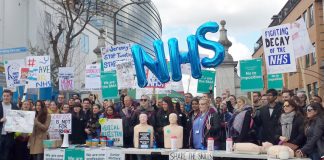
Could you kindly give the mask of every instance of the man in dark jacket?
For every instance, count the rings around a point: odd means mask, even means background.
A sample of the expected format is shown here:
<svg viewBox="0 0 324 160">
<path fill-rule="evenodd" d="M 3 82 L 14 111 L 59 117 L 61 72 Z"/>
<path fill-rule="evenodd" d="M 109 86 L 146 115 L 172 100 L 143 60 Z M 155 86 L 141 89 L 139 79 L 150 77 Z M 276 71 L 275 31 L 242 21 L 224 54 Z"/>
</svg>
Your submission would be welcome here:
<svg viewBox="0 0 324 160">
<path fill-rule="evenodd" d="M 279 142 L 275 137 L 276 132 L 276 127 L 278 127 L 279 120 L 281 113 L 282 108 L 282 104 L 276 102 L 277 96 L 278 96 L 278 92 L 274 89 L 268 89 L 267 92 L 268 100 L 269 104 L 261 108 L 260 107 L 260 112 L 258 116 L 255 117 L 255 123 L 261 130 L 261 137 L 260 141 L 263 142 L 269 142 L 275 145 Z"/>
<path fill-rule="evenodd" d="M 18 110 L 18 107 L 12 103 L 11 102 L 12 96 L 12 92 L 9 90 L 4 90 L 2 96 L 3 100 L 4 101 L 0 102 L 0 129 L 1 133 L 0 138 L 0 160 L 6 160 L 10 159 L 10 149 L 11 151 L 14 144 L 14 133 L 10 133 L 5 131 L 4 128 L 4 126 L 7 120 L 6 118 L 6 114 L 11 110 Z"/>
</svg>

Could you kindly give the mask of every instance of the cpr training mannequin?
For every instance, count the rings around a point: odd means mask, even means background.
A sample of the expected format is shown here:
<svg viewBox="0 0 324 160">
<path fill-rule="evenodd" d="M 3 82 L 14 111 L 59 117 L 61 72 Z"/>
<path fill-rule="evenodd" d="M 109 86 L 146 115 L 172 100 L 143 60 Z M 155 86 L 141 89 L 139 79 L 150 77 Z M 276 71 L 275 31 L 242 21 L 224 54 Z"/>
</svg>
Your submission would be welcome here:
<svg viewBox="0 0 324 160">
<path fill-rule="evenodd" d="M 179 126 L 177 123 L 177 115 L 175 113 L 171 113 L 169 116 L 169 119 L 170 125 L 168 125 L 163 128 L 164 136 L 164 148 L 171 148 L 171 137 L 176 136 L 177 140 L 176 141 L 177 145 L 176 145 L 178 149 L 182 148 L 183 146 L 183 127 Z"/>
<path fill-rule="evenodd" d="M 145 113 L 141 113 L 139 117 L 139 119 L 140 123 L 134 127 L 134 147 L 137 148 L 152 148 L 153 146 L 153 138 L 154 132 L 153 127 L 147 124 L 148 117 L 147 116 Z M 143 140 L 144 144 L 146 142 L 148 142 L 148 144 L 140 146 L 139 143 L 139 138 L 140 134 L 149 134 L 149 136 L 150 138 L 146 140 Z"/>
</svg>

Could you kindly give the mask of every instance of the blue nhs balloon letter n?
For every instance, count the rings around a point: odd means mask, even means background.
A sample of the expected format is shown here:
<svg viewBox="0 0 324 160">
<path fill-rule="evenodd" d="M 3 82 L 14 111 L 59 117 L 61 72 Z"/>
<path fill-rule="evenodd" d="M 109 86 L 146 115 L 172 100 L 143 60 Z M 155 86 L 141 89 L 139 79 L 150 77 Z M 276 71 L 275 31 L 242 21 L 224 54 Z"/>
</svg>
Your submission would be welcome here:
<svg viewBox="0 0 324 160">
<path fill-rule="evenodd" d="M 202 66 L 208 68 L 215 67 L 221 64 L 224 59 L 225 55 L 224 47 L 220 43 L 205 39 L 206 32 L 210 32 L 214 33 L 218 31 L 219 27 L 216 22 L 207 22 L 199 27 L 196 32 L 196 35 L 191 35 L 187 37 L 188 52 L 179 53 L 178 43 L 177 39 L 173 38 L 168 40 L 172 78 L 175 81 L 179 81 L 182 77 L 181 68 L 181 64 L 190 63 L 192 76 L 197 79 L 201 77 L 201 67 L 200 62 Z M 154 43 L 155 56 L 156 54 L 155 60 L 149 55 L 138 45 L 133 45 L 131 49 L 134 61 L 137 77 L 139 87 L 144 87 L 148 84 L 146 77 L 144 66 L 151 70 L 154 75 L 163 83 L 167 83 L 170 79 L 165 57 L 163 46 L 163 42 L 160 40 L 156 40 Z M 202 47 L 208 49 L 213 50 L 216 54 L 211 58 L 203 58 L 201 62 L 199 57 L 198 44 Z"/>
</svg>

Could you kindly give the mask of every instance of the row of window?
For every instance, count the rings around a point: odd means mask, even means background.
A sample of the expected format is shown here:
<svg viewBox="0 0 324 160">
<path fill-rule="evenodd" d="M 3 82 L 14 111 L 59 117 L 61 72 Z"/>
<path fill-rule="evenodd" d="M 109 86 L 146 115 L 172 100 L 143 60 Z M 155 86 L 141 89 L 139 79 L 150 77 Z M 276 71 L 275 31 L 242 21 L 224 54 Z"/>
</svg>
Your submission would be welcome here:
<svg viewBox="0 0 324 160">
<path fill-rule="evenodd" d="M 311 84 L 308 84 L 307 87 L 307 93 L 310 98 L 311 96 L 312 95 L 318 95 L 318 91 L 319 89 L 318 84 L 319 83 L 315 82 Z"/>
<path fill-rule="evenodd" d="M 305 11 L 304 12 L 302 15 L 303 18 L 305 22 L 307 27 L 310 28 L 314 23 L 314 19 L 315 21 L 314 16 L 314 6 L 313 4 Z"/>
</svg>

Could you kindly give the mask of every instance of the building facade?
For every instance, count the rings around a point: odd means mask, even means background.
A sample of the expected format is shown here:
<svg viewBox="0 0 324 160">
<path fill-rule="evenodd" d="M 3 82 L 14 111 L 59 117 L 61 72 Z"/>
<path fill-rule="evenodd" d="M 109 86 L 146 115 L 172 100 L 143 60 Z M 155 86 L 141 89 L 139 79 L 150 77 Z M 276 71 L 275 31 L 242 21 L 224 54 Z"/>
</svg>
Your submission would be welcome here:
<svg viewBox="0 0 324 160">
<path fill-rule="evenodd" d="M 299 91 L 305 91 L 309 96 L 314 95 L 324 95 L 324 72 L 323 67 L 324 53 L 323 55 L 324 47 L 324 34 L 323 11 L 323 4 L 322 0 L 288 0 L 285 5 L 278 14 L 273 16 L 271 24 L 269 26 L 274 26 L 282 24 L 291 23 L 301 18 L 303 18 L 306 24 L 311 42 L 315 48 L 315 51 L 312 53 L 307 53 L 307 55 L 303 57 L 296 59 L 297 72 L 291 73 L 285 73 L 283 77 L 284 81 L 284 87 L 290 90 Z M 261 36 L 256 43 L 254 52 L 252 56 L 254 58 L 263 58 L 263 71 L 265 86 L 265 90 L 267 90 L 267 73 L 265 65 L 264 52 L 262 44 L 262 39 Z"/>
<path fill-rule="evenodd" d="M 29 55 L 35 48 L 44 52 L 48 52 L 49 41 L 43 40 L 46 35 L 46 31 L 44 34 L 44 28 L 49 27 L 56 27 L 60 18 L 63 13 L 59 6 L 52 0 L 2 0 L 0 3 L 0 49 L 7 48 L 25 47 L 29 50 L 24 53 L 14 53 L 1 56 L 4 60 L 17 59 L 22 59 Z M 136 43 L 142 45 L 148 53 L 153 53 L 153 41 L 157 39 L 161 39 L 162 27 L 160 16 L 154 4 L 152 2 L 143 4 L 133 4 L 126 7 L 119 11 L 116 18 L 117 22 L 116 29 L 117 43 Z M 98 44 L 99 29 L 103 29 L 107 32 L 104 34 L 106 41 L 106 45 L 113 45 L 113 22 L 112 13 L 121 7 L 133 1 L 127 0 L 112 0 L 107 8 L 107 14 L 94 17 L 90 23 L 78 37 L 75 43 L 72 45 L 74 54 L 71 58 L 71 62 L 70 66 L 75 67 L 75 87 L 77 92 L 83 89 L 85 76 L 84 72 L 86 64 L 90 64 L 97 61 L 97 55 L 92 52 Z M 6 86 L 1 79 L 1 86 Z M 82 26 L 76 25 L 76 30 Z M 63 38 L 61 44 L 65 44 Z M 0 78 L 4 78 L 3 73 Z"/>
</svg>

